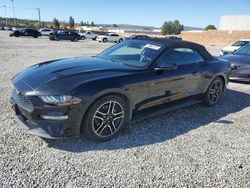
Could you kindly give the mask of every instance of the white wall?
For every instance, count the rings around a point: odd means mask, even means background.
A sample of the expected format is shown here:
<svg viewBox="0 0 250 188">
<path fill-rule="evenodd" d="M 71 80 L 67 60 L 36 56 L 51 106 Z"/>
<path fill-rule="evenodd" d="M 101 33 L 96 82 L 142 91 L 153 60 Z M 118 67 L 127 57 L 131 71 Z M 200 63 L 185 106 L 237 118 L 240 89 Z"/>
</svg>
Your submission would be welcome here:
<svg viewBox="0 0 250 188">
<path fill-rule="evenodd" d="M 237 15 L 233 16 L 222 16 L 220 22 L 220 30 L 250 30 L 250 15 Z"/>
</svg>

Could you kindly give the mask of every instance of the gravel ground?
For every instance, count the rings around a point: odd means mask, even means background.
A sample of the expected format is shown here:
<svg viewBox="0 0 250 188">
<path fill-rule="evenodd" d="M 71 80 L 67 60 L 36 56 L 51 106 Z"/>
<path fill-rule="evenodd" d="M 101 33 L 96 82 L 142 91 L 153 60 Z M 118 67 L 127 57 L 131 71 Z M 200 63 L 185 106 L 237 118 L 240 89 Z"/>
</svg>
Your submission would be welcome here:
<svg viewBox="0 0 250 188">
<path fill-rule="evenodd" d="M 9 38 L 7 32 L 0 32 L 0 160 L 0 187 L 138 187 L 250 187 L 250 85 L 239 83 L 230 83 L 220 103 L 214 107 L 207 108 L 199 104 L 131 124 L 130 128 L 111 141 L 103 143 L 96 143 L 75 138 L 55 140 L 46 140 L 26 134 L 13 119 L 13 114 L 8 101 L 11 91 L 10 78 L 26 67 L 39 62 L 56 58 L 86 55 L 94 55 L 112 44 L 100 44 L 94 41 L 64 42 L 56 42 L 50 41 L 46 38 L 35 39 L 31 38 Z M 219 52 L 220 47 L 211 46 L 207 48 L 216 56 Z"/>
</svg>

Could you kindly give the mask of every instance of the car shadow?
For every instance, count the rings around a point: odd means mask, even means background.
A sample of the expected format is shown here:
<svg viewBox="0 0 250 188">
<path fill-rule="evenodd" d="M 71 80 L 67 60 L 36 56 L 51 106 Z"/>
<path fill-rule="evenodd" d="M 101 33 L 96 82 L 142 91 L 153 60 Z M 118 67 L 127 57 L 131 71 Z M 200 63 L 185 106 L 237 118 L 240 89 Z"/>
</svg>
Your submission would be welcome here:
<svg viewBox="0 0 250 188">
<path fill-rule="evenodd" d="M 162 114 L 155 117 L 140 121 L 135 122 L 129 125 L 128 128 L 115 138 L 106 142 L 94 142 L 77 138 L 72 138 L 53 140 L 45 139 L 49 147 L 72 152 L 84 152 L 98 150 L 111 150 L 124 149 L 149 145 L 160 143 L 171 139 L 203 126 L 234 126 L 232 121 L 225 118 L 228 115 L 232 113 L 236 113 L 250 106 L 250 94 L 228 89 L 225 92 L 222 98 L 218 104 L 212 107 L 206 107 L 201 104 L 198 104 L 171 112 Z M 216 124 L 208 125 L 211 123 L 215 123 Z"/>
</svg>

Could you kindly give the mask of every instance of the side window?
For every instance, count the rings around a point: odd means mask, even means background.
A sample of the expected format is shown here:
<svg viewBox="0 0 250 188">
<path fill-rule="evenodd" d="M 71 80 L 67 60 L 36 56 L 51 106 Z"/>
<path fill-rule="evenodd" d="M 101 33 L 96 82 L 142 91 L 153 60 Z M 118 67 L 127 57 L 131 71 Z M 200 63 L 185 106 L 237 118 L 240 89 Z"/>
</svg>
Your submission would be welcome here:
<svg viewBox="0 0 250 188">
<path fill-rule="evenodd" d="M 89 35 L 92 33 L 88 32 L 86 33 Z"/>
<path fill-rule="evenodd" d="M 164 65 L 170 64 L 185 65 L 194 63 L 203 62 L 204 60 L 200 54 L 192 49 L 188 48 L 176 48 L 174 49 L 170 49 L 161 56 L 159 60 L 159 65 L 164 67 Z"/>
<path fill-rule="evenodd" d="M 115 34 L 111 34 L 111 36 L 118 37 L 120 35 Z"/>
</svg>

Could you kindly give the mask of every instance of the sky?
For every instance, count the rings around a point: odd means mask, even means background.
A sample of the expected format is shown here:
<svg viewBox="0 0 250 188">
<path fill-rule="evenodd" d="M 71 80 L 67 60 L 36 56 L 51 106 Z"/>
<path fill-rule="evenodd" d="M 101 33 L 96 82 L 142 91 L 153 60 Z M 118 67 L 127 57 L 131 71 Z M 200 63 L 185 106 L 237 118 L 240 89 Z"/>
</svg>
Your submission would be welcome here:
<svg viewBox="0 0 250 188">
<path fill-rule="evenodd" d="M 34 19 L 38 19 L 38 13 L 36 8 L 40 8 L 42 21 L 52 21 L 55 17 L 62 21 L 68 21 L 70 16 L 72 16 L 78 24 L 81 21 L 93 21 L 97 24 L 128 24 L 159 27 L 166 21 L 178 19 L 184 26 L 203 27 L 212 24 L 218 27 L 221 15 L 243 15 L 250 14 L 250 0 L 14 0 L 15 12 L 17 18 Z M 12 2 L 11 0 L 0 0 L 0 16 L 5 18 L 5 12 L 3 6 L 6 5 L 6 9 L 7 17 L 13 17 Z"/>
</svg>

